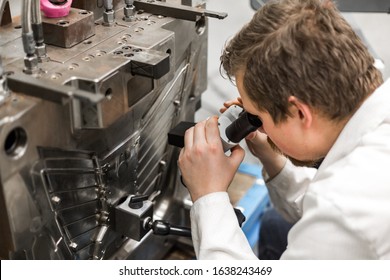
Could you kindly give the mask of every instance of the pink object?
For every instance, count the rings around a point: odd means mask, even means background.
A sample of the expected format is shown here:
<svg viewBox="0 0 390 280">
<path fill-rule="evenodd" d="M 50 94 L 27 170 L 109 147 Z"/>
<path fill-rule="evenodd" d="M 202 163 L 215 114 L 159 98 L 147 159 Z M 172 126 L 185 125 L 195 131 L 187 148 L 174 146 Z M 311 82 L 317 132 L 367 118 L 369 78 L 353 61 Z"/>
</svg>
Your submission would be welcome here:
<svg viewBox="0 0 390 280">
<path fill-rule="evenodd" d="M 40 7 L 42 12 L 46 17 L 51 18 L 58 18 L 67 16 L 69 14 L 71 6 L 73 0 L 67 0 L 64 4 L 58 5 L 52 3 L 48 0 L 40 0 Z"/>
</svg>

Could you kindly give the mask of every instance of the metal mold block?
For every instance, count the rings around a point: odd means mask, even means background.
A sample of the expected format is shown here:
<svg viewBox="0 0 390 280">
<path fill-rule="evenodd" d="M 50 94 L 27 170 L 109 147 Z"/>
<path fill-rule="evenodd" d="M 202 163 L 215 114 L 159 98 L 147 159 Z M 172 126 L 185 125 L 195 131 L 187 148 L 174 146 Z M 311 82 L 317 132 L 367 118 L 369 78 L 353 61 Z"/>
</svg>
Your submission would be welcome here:
<svg viewBox="0 0 390 280">
<path fill-rule="evenodd" d="M 48 44 L 66 48 L 70 48 L 95 34 L 94 28 L 95 26 L 93 13 L 89 11 L 72 8 L 69 14 L 67 17 L 57 18 L 48 18 L 44 17 L 42 21 L 45 41 Z"/>
</svg>

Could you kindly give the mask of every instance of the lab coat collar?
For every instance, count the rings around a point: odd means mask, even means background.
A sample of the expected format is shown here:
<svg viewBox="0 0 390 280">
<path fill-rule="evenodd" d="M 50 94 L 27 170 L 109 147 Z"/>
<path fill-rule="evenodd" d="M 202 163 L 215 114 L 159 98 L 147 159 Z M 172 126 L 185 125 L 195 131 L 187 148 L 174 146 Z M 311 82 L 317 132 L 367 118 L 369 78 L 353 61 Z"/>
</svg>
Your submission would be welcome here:
<svg viewBox="0 0 390 280">
<path fill-rule="evenodd" d="M 343 158 L 351 152 L 360 142 L 365 134 L 380 125 L 386 118 L 390 117 L 390 79 L 389 79 L 376 89 L 374 93 L 366 99 L 360 107 L 351 118 L 341 132 L 339 136 L 322 163 L 319 170 L 325 169 L 326 167 Z"/>
</svg>

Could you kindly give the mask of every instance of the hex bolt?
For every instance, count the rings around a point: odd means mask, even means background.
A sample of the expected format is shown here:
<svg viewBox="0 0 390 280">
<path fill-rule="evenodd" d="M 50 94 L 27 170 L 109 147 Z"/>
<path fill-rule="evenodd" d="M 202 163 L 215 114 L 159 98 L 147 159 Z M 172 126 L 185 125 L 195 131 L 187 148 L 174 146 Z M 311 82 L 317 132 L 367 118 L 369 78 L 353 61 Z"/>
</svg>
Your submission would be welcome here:
<svg viewBox="0 0 390 280">
<path fill-rule="evenodd" d="M 130 22 L 135 20 L 135 16 L 136 12 L 134 4 L 133 6 L 134 0 L 125 0 L 126 7 L 125 5 L 124 10 L 124 15 L 123 20 L 127 22 Z"/>
</svg>

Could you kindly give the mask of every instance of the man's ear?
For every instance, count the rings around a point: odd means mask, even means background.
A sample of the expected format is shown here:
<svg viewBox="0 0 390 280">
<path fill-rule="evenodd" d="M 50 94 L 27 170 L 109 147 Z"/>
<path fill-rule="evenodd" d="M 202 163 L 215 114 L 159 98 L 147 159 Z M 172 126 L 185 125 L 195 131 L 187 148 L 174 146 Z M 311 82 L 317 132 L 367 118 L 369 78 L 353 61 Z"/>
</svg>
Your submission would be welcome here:
<svg viewBox="0 0 390 280">
<path fill-rule="evenodd" d="M 292 107 L 292 113 L 297 115 L 298 116 L 300 121 L 304 128 L 308 128 L 312 125 L 313 119 L 313 113 L 310 107 L 306 104 L 302 102 L 297 98 L 294 96 L 289 96 L 288 101 Z"/>
</svg>

